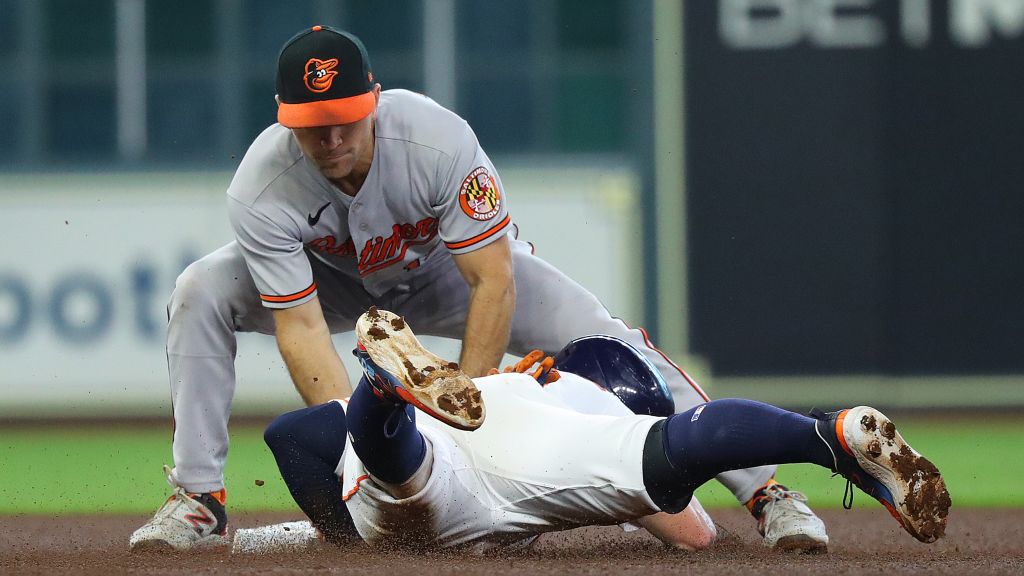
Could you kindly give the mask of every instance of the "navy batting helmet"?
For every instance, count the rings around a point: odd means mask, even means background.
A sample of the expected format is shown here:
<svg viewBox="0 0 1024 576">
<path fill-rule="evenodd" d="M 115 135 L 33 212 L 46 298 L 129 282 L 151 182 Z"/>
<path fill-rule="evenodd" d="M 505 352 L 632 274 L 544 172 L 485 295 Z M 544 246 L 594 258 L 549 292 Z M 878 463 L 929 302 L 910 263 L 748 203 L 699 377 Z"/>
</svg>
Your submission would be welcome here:
<svg viewBox="0 0 1024 576">
<path fill-rule="evenodd" d="M 554 356 L 554 367 L 589 379 L 611 391 L 634 413 L 643 415 L 670 416 L 675 412 L 673 399 L 661 374 L 641 352 L 621 339 L 604 335 L 594 335 L 575 339 Z"/>
</svg>

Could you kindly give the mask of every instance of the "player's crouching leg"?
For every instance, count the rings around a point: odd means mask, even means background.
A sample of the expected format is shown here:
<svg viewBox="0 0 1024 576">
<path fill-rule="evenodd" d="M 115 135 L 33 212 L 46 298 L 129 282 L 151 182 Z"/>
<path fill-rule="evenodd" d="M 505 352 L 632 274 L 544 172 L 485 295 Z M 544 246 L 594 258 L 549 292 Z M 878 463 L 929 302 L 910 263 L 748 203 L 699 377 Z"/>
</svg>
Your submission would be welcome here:
<svg viewBox="0 0 1024 576">
<path fill-rule="evenodd" d="M 269 311 L 260 307 L 258 295 L 237 245 L 232 243 L 188 266 L 177 279 L 168 305 L 167 360 L 176 427 L 173 445 L 173 458 L 177 468 L 168 473 L 168 482 L 176 489 L 151 519 L 129 538 L 130 550 L 187 550 L 226 545 L 227 523 L 223 471 L 229 438 L 227 424 L 234 387 L 235 330 L 270 330 L 273 324 Z"/>
</svg>

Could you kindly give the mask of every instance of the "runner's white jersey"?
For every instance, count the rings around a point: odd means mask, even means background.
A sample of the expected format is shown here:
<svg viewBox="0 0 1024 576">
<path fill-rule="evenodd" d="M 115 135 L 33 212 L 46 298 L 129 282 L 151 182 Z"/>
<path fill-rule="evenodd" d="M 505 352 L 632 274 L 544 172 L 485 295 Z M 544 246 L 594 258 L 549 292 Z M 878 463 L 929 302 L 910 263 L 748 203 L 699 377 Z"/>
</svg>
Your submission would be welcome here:
<svg viewBox="0 0 1024 576">
<path fill-rule="evenodd" d="M 418 412 L 416 426 L 431 444 L 433 459 L 431 475 L 423 491 L 405 500 L 394 500 L 370 478 L 354 450 L 347 446 L 337 472 L 343 477 L 346 502 L 361 535 L 370 544 L 383 545 L 409 538 L 412 525 L 413 538 L 442 546 L 468 545 L 478 551 L 524 543 L 541 533 L 589 525 L 613 525 L 658 512 L 643 486 L 642 457 L 644 443 L 651 427 L 660 418 L 634 415 L 610 393 L 571 373 L 544 389 L 529 375 L 510 373 L 474 379 L 483 396 L 488 414 L 482 427 L 470 433 L 452 428 Z M 580 398 L 578 409 L 562 400 Z"/>
<path fill-rule="evenodd" d="M 254 142 L 243 159 L 228 189 L 229 218 L 265 307 L 286 308 L 306 302 L 317 293 L 308 257 L 315 257 L 347 275 L 360 279 L 368 292 L 376 297 L 420 274 L 425 274 L 441 259 L 485 247 L 513 229 L 500 179 L 466 121 L 424 96 L 404 90 L 382 91 L 375 121 L 373 162 L 366 180 L 354 198 L 346 195 L 329 182 L 303 155 L 290 130 L 277 124 L 270 126 Z"/>
</svg>

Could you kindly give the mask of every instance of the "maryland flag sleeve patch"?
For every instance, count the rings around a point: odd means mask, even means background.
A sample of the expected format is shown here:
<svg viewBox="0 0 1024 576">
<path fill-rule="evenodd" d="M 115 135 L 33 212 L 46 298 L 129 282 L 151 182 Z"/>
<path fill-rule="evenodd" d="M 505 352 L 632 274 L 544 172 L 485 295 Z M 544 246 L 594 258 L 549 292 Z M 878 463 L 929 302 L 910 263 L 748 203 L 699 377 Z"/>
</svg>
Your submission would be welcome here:
<svg viewBox="0 0 1024 576">
<path fill-rule="evenodd" d="M 481 166 L 474 169 L 462 182 L 459 194 L 459 203 L 464 213 L 475 220 L 480 221 L 492 220 L 500 211 L 502 199 L 501 194 L 495 180 L 490 174 L 486 167 Z"/>
</svg>

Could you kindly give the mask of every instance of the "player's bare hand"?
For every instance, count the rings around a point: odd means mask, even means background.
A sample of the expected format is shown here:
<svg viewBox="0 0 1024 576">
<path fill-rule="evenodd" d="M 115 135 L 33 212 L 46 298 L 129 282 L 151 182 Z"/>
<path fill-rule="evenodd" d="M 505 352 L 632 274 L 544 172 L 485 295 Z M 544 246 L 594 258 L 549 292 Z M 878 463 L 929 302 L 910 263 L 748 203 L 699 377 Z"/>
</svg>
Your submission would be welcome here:
<svg viewBox="0 0 1024 576">
<path fill-rule="evenodd" d="M 553 367 L 554 359 L 549 356 L 545 356 L 543 352 L 539 350 L 533 350 L 517 363 L 512 366 L 508 366 L 503 369 L 503 373 L 527 373 L 541 384 L 548 384 L 556 381 L 560 378 L 560 374 Z M 488 375 L 493 375 L 499 373 L 498 369 L 493 368 L 488 371 Z M 536 363 L 537 367 L 533 368 Z"/>
</svg>

